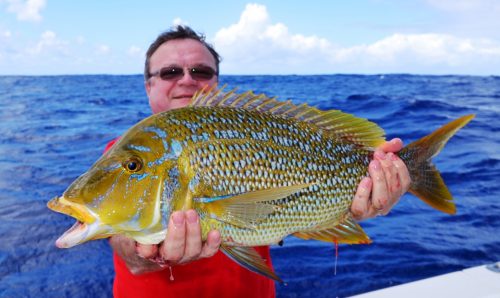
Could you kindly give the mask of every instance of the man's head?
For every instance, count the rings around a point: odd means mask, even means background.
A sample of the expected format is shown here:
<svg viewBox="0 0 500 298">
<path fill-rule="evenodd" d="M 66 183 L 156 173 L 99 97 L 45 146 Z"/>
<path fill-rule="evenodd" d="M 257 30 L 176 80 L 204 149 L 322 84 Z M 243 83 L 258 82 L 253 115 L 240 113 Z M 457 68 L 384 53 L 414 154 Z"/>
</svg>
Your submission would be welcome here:
<svg viewBox="0 0 500 298">
<path fill-rule="evenodd" d="M 195 92 L 206 86 L 210 86 L 217 83 L 219 69 L 220 57 L 210 44 L 205 42 L 204 36 L 196 34 L 191 28 L 184 26 L 177 26 L 173 30 L 162 33 L 158 37 L 151 45 L 146 54 L 146 59 L 144 73 L 146 90 L 153 113 L 157 113 L 186 106 Z"/>
</svg>

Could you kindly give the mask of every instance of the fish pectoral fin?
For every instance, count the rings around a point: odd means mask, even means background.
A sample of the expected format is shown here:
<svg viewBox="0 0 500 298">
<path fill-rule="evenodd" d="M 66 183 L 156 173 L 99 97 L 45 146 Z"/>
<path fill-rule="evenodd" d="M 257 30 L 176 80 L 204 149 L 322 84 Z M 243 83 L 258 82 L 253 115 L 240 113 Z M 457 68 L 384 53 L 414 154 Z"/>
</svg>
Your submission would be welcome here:
<svg viewBox="0 0 500 298">
<path fill-rule="evenodd" d="M 306 188 L 314 184 L 310 183 L 308 184 L 301 184 L 248 192 L 234 195 L 228 195 L 210 198 L 201 198 L 193 199 L 197 202 L 204 203 L 202 209 L 205 209 L 211 218 L 239 227 L 253 229 L 255 229 L 257 223 L 258 223 L 281 207 L 268 202 L 285 198 Z"/>
<path fill-rule="evenodd" d="M 265 262 L 258 252 L 252 247 L 247 247 L 229 246 L 221 245 L 220 249 L 230 258 L 237 263 L 243 267 L 251 271 L 262 275 L 272 279 L 279 282 L 284 283 L 272 270 Z"/>
<path fill-rule="evenodd" d="M 222 211 L 217 213 L 215 212 L 209 212 L 210 218 L 223 222 L 227 224 L 242 228 L 250 229 L 254 230 L 259 222 L 264 219 L 270 214 L 274 212 L 278 207 L 273 205 L 268 204 L 256 203 L 249 204 L 239 204 L 230 206 L 226 208 Z"/>
<path fill-rule="evenodd" d="M 315 229 L 311 231 L 299 232 L 294 233 L 293 235 L 299 238 L 307 240 L 312 239 L 321 241 L 334 243 L 355 244 L 368 244 L 372 242 L 368 236 L 357 222 L 350 216 L 340 223 L 330 227 L 327 225 L 320 226 Z"/>
</svg>

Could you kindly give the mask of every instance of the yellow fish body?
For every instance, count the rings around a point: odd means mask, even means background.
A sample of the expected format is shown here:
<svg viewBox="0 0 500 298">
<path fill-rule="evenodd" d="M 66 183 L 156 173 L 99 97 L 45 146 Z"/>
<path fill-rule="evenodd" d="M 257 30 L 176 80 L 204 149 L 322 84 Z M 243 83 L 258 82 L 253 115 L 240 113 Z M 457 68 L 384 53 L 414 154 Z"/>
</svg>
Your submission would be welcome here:
<svg viewBox="0 0 500 298">
<path fill-rule="evenodd" d="M 249 92 L 238 94 L 214 90 L 197 94 L 190 106 L 154 115 L 135 125 L 84 174 L 71 184 L 61 197 L 55 198 L 48 203 L 48 208 L 77 218 L 77 223 L 57 240 L 57 247 L 71 247 L 89 240 L 123 234 L 143 244 L 157 244 L 165 238 L 169 216 L 175 210 L 195 209 L 199 214 L 204 238 L 210 230 L 218 229 L 222 237 L 221 250 L 246 268 L 279 281 L 251 246 L 276 244 L 288 235 L 339 243 L 369 243 L 370 239 L 352 218 L 349 209 L 358 183 L 365 176 L 375 147 L 384 141 L 382 129 L 372 122 L 335 110 L 321 111 L 305 104 L 298 106 Z M 436 155 L 455 132 L 469 122 L 474 116 L 468 115 L 449 123 L 428 136 L 405 147 L 399 154 L 408 167 L 412 181 L 410 191 L 437 209 L 449 213 L 456 212 L 452 198 L 438 172 L 430 162 L 430 158 Z"/>
</svg>

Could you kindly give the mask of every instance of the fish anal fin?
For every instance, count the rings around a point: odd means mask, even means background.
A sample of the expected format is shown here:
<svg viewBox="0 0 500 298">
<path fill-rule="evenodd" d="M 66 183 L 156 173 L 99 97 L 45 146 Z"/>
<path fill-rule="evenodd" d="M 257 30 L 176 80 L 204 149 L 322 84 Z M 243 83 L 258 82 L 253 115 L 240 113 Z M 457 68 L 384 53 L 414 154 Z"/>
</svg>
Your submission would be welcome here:
<svg viewBox="0 0 500 298">
<path fill-rule="evenodd" d="M 355 244 L 369 244 L 372 242 L 368 236 L 364 231 L 360 225 L 349 216 L 347 219 L 336 225 L 330 227 L 326 226 L 322 226 L 318 227 L 314 230 L 308 231 L 303 231 L 294 233 L 293 235 L 299 238 L 307 240 L 312 239 L 321 241 L 334 243 Z"/>
<path fill-rule="evenodd" d="M 262 275 L 272 279 L 279 282 L 284 283 L 272 270 L 265 262 L 262 258 L 254 248 L 250 247 L 231 246 L 221 245 L 220 249 L 230 258 L 237 263 L 243 267 L 251 271 Z"/>
</svg>

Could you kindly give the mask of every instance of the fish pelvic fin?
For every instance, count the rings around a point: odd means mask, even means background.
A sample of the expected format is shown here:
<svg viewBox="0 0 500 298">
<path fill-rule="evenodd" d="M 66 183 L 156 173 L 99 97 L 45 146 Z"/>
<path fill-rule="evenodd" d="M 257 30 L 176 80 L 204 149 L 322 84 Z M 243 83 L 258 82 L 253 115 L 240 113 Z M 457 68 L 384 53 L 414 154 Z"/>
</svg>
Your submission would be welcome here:
<svg viewBox="0 0 500 298">
<path fill-rule="evenodd" d="M 254 248 L 250 247 L 229 246 L 221 245 L 220 249 L 230 258 L 237 263 L 243 267 L 251 271 L 262 275 L 272 279 L 281 283 L 283 282 L 273 271 L 265 262 L 258 252 Z"/>
<path fill-rule="evenodd" d="M 360 225 L 349 215 L 344 221 L 333 226 L 323 225 L 317 228 L 312 231 L 303 231 L 294 233 L 293 236 L 303 239 L 308 240 L 312 239 L 327 242 L 333 243 L 356 244 L 369 244 L 372 242 L 368 236 L 364 231 Z"/>
<path fill-rule="evenodd" d="M 410 144 L 401 150 L 399 154 L 400 158 L 404 161 L 408 168 L 411 180 L 409 192 L 413 194 L 434 208 L 448 214 L 456 214 L 456 208 L 452 196 L 444 182 L 439 172 L 431 162 L 431 158 L 438 154 L 453 135 L 476 116 L 472 114 L 461 117 L 443 126 L 432 133 Z"/>
<path fill-rule="evenodd" d="M 269 97 L 264 94 L 256 94 L 251 91 L 238 94 L 234 89 L 230 91 L 224 91 L 224 86 L 219 89 L 215 88 L 203 89 L 195 94 L 190 104 L 191 107 L 200 107 L 204 106 L 217 107 L 227 107 L 244 109 L 264 113 L 268 113 L 289 119 L 293 119 L 314 125 L 323 130 L 334 138 L 359 145 L 365 148 L 375 148 L 382 144 L 385 140 L 385 134 L 384 130 L 374 123 L 366 119 L 357 117 L 351 114 L 345 113 L 339 110 L 333 110 L 323 111 L 305 104 L 295 105 L 290 100 L 286 101 L 278 101 L 276 97 Z"/>
<path fill-rule="evenodd" d="M 243 228 L 255 229 L 257 224 L 280 207 L 271 202 L 285 198 L 313 185 L 312 182 L 307 184 L 300 184 L 247 192 L 245 193 L 208 198 L 195 198 L 194 201 L 201 204 L 199 212 L 203 214 L 208 214 L 212 218 L 225 223 Z"/>
</svg>

